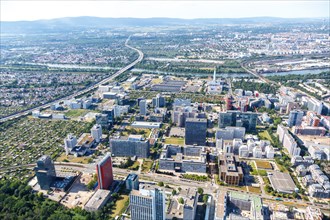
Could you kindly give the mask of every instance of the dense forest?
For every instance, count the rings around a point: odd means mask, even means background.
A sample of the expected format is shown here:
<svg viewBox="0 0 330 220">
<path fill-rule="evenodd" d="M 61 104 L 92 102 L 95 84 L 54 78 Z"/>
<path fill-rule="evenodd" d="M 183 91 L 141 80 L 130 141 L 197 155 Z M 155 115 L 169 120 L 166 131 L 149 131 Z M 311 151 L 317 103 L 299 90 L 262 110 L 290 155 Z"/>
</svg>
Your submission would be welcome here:
<svg viewBox="0 0 330 220">
<path fill-rule="evenodd" d="M 63 220 L 82 220 L 103 219 L 107 219 L 108 215 L 106 213 L 109 207 L 105 207 L 100 211 L 90 213 L 80 208 L 68 209 L 61 205 L 44 197 L 41 193 L 35 193 L 30 186 L 28 186 L 26 182 L 22 182 L 18 180 L 0 180 L 0 219 L 5 220 L 32 220 L 36 219 Z"/>
<path fill-rule="evenodd" d="M 274 94 L 275 94 L 279 87 L 265 83 L 259 83 L 248 80 L 242 79 L 241 80 L 233 82 L 233 85 L 234 89 L 241 89 L 251 91 L 258 91 L 259 93 Z"/>
</svg>

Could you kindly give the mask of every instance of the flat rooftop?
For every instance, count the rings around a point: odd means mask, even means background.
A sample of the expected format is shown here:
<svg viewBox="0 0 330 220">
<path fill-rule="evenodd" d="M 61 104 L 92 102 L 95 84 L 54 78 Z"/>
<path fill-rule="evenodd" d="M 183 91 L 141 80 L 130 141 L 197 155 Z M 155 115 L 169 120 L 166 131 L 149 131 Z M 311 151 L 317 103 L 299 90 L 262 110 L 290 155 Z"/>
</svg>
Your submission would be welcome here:
<svg viewBox="0 0 330 220">
<path fill-rule="evenodd" d="M 104 200 L 108 198 L 110 194 L 110 191 L 108 190 L 98 189 L 90 199 L 85 206 L 85 208 L 88 207 L 96 209 L 99 209 L 102 204 Z"/>
<path fill-rule="evenodd" d="M 162 123 L 158 122 L 148 122 L 140 121 L 136 121 L 132 123 L 131 126 L 149 126 L 158 127 L 158 128 L 160 127 Z"/>
<path fill-rule="evenodd" d="M 86 133 L 83 133 L 85 134 L 81 134 L 83 135 L 79 138 L 77 146 L 78 145 L 82 145 L 86 144 L 89 145 L 92 141 L 93 143 L 94 139 L 90 134 Z"/>
<path fill-rule="evenodd" d="M 274 189 L 280 192 L 289 193 L 295 192 L 296 186 L 290 175 L 287 173 L 277 172 L 275 172 L 268 176 L 268 177 Z"/>
</svg>

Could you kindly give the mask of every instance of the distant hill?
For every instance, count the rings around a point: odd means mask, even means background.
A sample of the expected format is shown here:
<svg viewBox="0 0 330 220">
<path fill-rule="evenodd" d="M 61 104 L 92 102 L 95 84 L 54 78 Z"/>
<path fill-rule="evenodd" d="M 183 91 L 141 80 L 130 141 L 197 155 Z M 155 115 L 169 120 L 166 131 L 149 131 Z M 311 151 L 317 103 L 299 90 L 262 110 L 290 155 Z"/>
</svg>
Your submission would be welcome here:
<svg viewBox="0 0 330 220">
<path fill-rule="evenodd" d="M 270 23 L 295 23 L 324 21 L 322 18 L 294 18 L 296 19 L 288 18 L 266 17 L 244 18 L 221 18 L 199 19 L 188 19 L 166 18 L 111 18 L 89 17 L 68 17 L 66 18 L 62 18 L 46 20 L 26 21 L 17 21 L 13 22 L 5 21 L 1 22 L 1 33 L 36 33 L 60 31 L 80 30 L 90 28 L 100 28 L 123 27 L 130 27 L 163 26 L 179 25 L 224 24 L 247 24 Z"/>
</svg>

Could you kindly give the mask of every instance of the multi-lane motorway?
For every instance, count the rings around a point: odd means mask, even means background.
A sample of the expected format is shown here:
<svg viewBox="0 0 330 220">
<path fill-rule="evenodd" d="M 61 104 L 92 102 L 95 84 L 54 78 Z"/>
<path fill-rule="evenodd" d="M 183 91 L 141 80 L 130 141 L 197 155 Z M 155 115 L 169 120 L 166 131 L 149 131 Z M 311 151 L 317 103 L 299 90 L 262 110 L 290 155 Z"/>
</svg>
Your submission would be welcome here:
<svg viewBox="0 0 330 220">
<path fill-rule="evenodd" d="M 82 95 L 93 90 L 94 89 L 98 88 L 99 86 L 112 80 L 121 74 L 125 72 L 133 67 L 143 59 L 144 55 L 140 50 L 129 45 L 128 44 L 129 41 L 131 36 L 129 36 L 125 43 L 125 46 L 131 49 L 136 51 L 139 55 L 139 57 L 131 63 L 128 65 L 122 68 L 115 73 L 99 82 L 91 86 L 68 96 L 57 99 L 45 104 L 37 106 L 33 108 L 14 114 L 0 119 L 0 122 L 3 122 L 24 116 L 30 114 L 32 111 L 42 109 L 48 108 L 53 104 L 60 102 L 67 99 L 70 99 L 77 96 Z"/>
</svg>

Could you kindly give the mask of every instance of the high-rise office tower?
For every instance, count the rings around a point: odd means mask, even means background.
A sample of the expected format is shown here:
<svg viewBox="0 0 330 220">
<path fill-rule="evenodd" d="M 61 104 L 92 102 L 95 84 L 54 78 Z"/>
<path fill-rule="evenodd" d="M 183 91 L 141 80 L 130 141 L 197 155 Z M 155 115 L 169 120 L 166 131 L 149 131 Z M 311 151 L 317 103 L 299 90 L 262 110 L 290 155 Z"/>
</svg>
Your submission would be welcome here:
<svg viewBox="0 0 330 220">
<path fill-rule="evenodd" d="M 55 167 L 52 160 L 51 160 L 50 156 L 45 155 L 41 157 L 40 157 L 37 162 L 37 166 L 34 169 L 36 173 L 37 179 L 41 189 L 45 190 L 49 190 L 50 188 L 51 183 L 56 179 L 56 174 Z"/>
<path fill-rule="evenodd" d="M 95 141 L 99 143 L 101 141 L 102 135 L 102 126 L 98 124 L 96 124 L 92 127 L 91 131 L 91 135 L 95 140 Z"/>
<path fill-rule="evenodd" d="M 68 155 L 71 150 L 71 149 L 75 147 L 77 143 L 77 138 L 71 134 L 69 134 L 64 140 L 66 155 Z"/>
<path fill-rule="evenodd" d="M 248 131 L 254 131 L 256 128 L 258 114 L 254 112 L 249 112 L 231 111 L 228 111 L 224 112 L 220 112 L 219 117 L 219 128 L 224 128 L 228 126 L 245 127 L 247 132 Z"/>
<path fill-rule="evenodd" d="M 296 126 L 300 126 L 302 122 L 302 120 L 304 113 L 303 111 L 295 110 L 294 110 L 289 113 L 288 124 L 289 127 Z"/>
<path fill-rule="evenodd" d="M 195 118 L 188 118 L 186 119 L 185 130 L 185 144 L 188 145 L 197 145 L 204 146 L 206 141 L 207 123 L 207 119 Z"/>
<path fill-rule="evenodd" d="M 112 162 L 110 154 L 109 153 L 98 163 L 97 163 L 96 167 L 98 178 L 98 188 L 101 189 L 109 189 L 113 181 L 113 175 Z"/>
<path fill-rule="evenodd" d="M 162 97 L 159 93 L 157 96 L 152 99 L 153 108 L 154 107 L 160 108 L 165 106 L 165 97 Z"/>
<path fill-rule="evenodd" d="M 141 115 L 146 115 L 147 113 L 147 104 L 145 99 L 141 100 L 140 100 L 139 104 L 140 112 Z"/>
<path fill-rule="evenodd" d="M 132 190 L 130 197 L 131 219 L 134 220 L 165 220 L 165 195 L 163 191 L 158 189 L 151 189 L 153 190 L 145 189 L 140 189 L 139 191 L 136 190 Z"/>
</svg>

